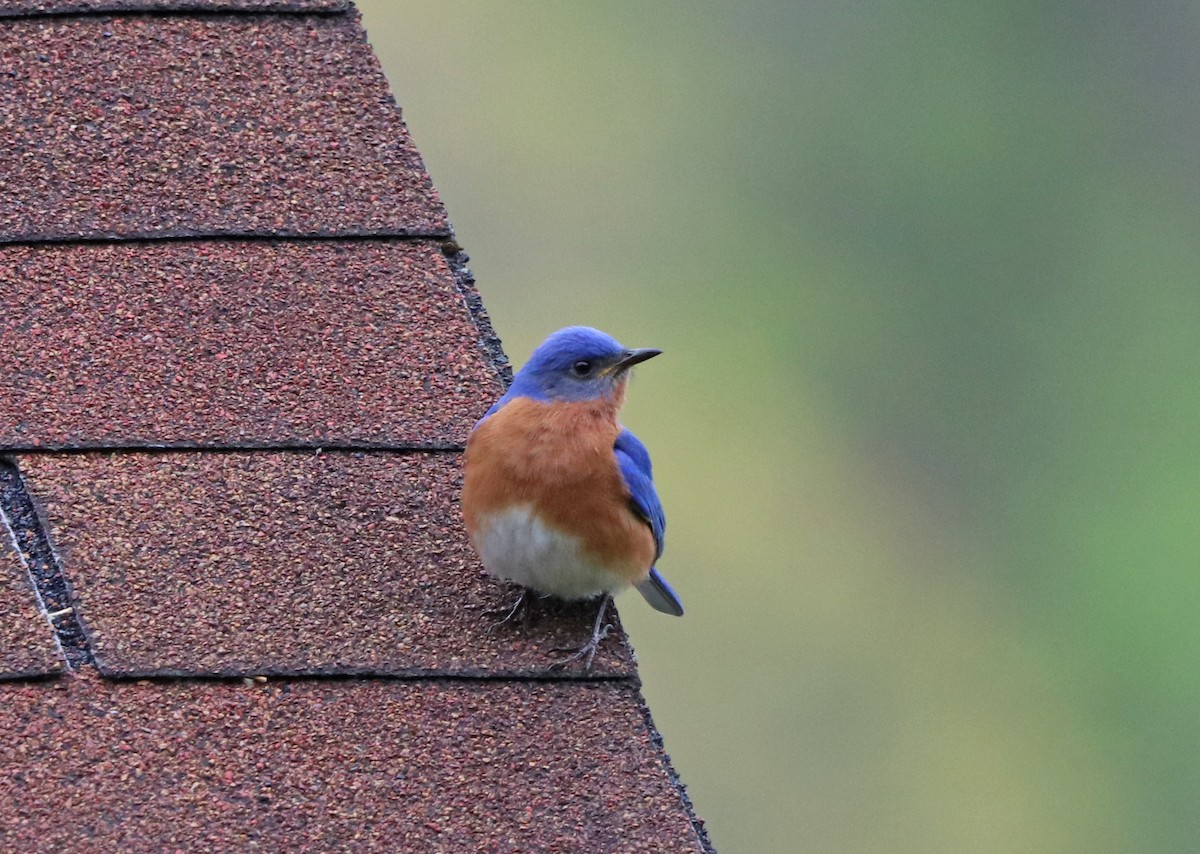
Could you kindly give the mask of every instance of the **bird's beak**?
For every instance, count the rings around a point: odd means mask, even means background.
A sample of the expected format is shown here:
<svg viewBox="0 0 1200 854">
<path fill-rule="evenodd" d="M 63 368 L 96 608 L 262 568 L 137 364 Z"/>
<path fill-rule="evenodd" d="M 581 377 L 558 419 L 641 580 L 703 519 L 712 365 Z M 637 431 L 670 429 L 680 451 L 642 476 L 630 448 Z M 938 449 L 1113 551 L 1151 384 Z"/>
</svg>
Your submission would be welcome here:
<svg viewBox="0 0 1200 854">
<path fill-rule="evenodd" d="M 627 352 L 624 357 L 615 364 L 613 368 L 613 373 L 621 373 L 635 365 L 661 354 L 661 350 L 653 348 L 641 348 L 633 350 Z"/>
</svg>

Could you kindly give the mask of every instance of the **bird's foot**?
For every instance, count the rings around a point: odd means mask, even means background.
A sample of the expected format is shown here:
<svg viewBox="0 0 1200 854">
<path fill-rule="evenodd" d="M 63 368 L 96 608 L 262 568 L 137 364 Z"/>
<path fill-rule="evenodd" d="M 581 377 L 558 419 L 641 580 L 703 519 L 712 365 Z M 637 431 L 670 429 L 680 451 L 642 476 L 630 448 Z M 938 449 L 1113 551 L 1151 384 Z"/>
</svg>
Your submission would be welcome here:
<svg viewBox="0 0 1200 854">
<path fill-rule="evenodd" d="M 523 588 L 520 595 L 512 606 L 506 610 L 502 609 L 485 612 L 490 616 L 504 615 L 489 625 L 488 631 L 490 632 L 511 623 L 516 623 L 523 627 L 528 624 L 533 607 L 532 603 L 533 595 L 529 590 Z"/>
<path fill-rule="evenodd" d="M 577 648 L 569 647 L 558 647 L 553 649 L 554 652 L 571 652 L 569 656 L 551 663 L 549 670 L 561 670 L 573 663 L 582 659 L 584 661 L 583 668 L 584 673 L 589 673 L 600 644 L 609 634 L 614 626 L 604 622 L 604 618 L 610 597 L 606 594 L 601 601 L 590 639 L 582 646 Z"/>
<path fill-rule="evenodd" d="M 552 662 L 549 668 L 551 670 L 561 670 L 576 661 L 584 659 L 583 669 L 585 673 L 590 672 L 592 664 L 600 644 L 608 635 L 612 628 L 612 624 L 605 624 L 600 632 L 593 634 L 589 641 L 579 648 L 563 647 L 554 648 L 554 652 L 563 652 L 570 651 L 572 654 L 564 658 Z"/>
</svg>

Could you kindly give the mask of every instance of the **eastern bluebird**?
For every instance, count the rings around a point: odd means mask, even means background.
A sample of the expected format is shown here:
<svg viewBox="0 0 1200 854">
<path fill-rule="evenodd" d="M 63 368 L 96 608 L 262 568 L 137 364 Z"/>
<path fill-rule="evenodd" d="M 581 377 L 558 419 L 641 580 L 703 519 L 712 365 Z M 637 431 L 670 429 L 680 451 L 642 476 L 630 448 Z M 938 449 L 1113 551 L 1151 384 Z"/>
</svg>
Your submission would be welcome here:
<svg viewBox="0 0 1200 854">
<path fill-rule="evenodd" d="M 489 573 L 527 588 L 506 620 L 524 604 L 529 591 L 566 600 L 602 599 L 590 641 L 556 666 L 583 658 L 589 670 L 600 641 L 608 634 L 604 617 L 610 595 L 631 585 L 658 611 L 681 617 L 684 606 L 654 565 L 662 553 L 665 517 L 652 480 L 650 457 L 643 443 L 617 421 L 617 413 L 624 400 L 630 367 L 660 354 L 656 349 L 627 349 L 607 334 L 587 327 L 570 327 L 555 332 L 535 350 L 508 390 L 472 429 L 466 448 L 462 505 L 468 536 Z"/>
</svg>

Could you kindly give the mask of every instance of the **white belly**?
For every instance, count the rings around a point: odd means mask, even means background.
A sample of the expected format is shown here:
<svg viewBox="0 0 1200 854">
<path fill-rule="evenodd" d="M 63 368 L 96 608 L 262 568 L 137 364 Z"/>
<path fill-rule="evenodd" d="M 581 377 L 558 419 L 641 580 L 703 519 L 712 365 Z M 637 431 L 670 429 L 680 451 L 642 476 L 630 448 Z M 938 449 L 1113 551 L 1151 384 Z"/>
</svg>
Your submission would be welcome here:
<svg viewBox="0 0 1200 854">
<path fill-rule="evenodd" d="M 490 514 L 481 521 L 475 545 L 487 570 L 497 577 L 514 582 L 541 593 L 549 594 L 568 600 L 591 598 L 606 592 L 614 592 L 626 586 L 620 577 L 604 569 L 586 555 L 578 539 L 546 526 L 533 514 L 531 505 L 521 505 L 499 513 Z"/>
</svg>

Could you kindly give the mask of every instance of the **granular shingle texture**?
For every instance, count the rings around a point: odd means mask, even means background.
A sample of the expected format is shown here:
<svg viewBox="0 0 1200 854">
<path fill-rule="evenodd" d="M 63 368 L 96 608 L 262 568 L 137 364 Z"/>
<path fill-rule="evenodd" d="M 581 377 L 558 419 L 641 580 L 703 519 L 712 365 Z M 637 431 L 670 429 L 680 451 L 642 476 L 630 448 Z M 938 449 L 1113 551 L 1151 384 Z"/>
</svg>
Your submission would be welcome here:
<svg viewBox="0 0 1200 854">
<path fill-rule="evenodd" d="M 0 0 L 0 17 L 42 14 L 89 13 L 140 11 L 340 11 L 349 8 L 349 0 Z"/>
<path fill-rule="evenodd" d="M 551 667 L 589 637 L 597 604 L 536 602 L 530 621 L 495 627 L 518 594 L 487 575 L 468 543 L 458 509 L 464 443 L 470 428 L 510 383 L 512 374 L 451 228 L 353 8 L 342 0 L 0 0 L 0 505 L 0 851 L 712 851 L 640 696 L 634 656 L 616 616 L 591 670 Z"/>
<path fill-rule="evenodd" d="M 461 454 L 256 453 L 71 454 L 20 458 L 27 488 L 42 508 L 99 668 L 113 675 L 182 674 L 334 673 L 548 675 L 556 647 L 582 644 L 588 631 L 591 606 L 548 614 L 528 628 L 488 629 L 515 594 L 483 573 L 465 537 L 457 506 L 461 477 Z M 625 635 L 616 632 L 603 646 L 594 666 L 594 676 L 634 675 Z"/>
<path fill-rule="evenodd" d="M 457 447 L 502 387 L 444 258 L 435 244 L 417 241 L 283 242 L 213 240 L 152 243 L 0 246 L 0 338 L 5 352 L 0 367 L 0 447 L 27 448 L 166 446 L 316 446 Z"/>
<path fill-rule="evenodd" d="M 0 29 L 0 161 L 5 167 L 0 187 L 0 241 L 232 234 L 350 235 L 355 234 L 449 235 L 445 214 L 355 15 L 151 15 L 10 19 Z"/>
<path fill-rule="evenodd" d="M 0 823 L 10 850 L 171 851 L 175 850 L 600 851 L 684 852 L 704 850 L 649 734 L 635 688 L 619 683 L 398 682 L 384 680 L 142 683 L 105 681 L 88 674 L 7 688 L 0 717 Z"/>
<path fill-rule="evenodd" d="M 11 532 L 7 522 L 0 513 L 0 679 L 49 674 L 62 669 L 62 660 L 49 622 L 39 609 L 35 594 L 23 565 L 11 542 Z"/>
</svg>

